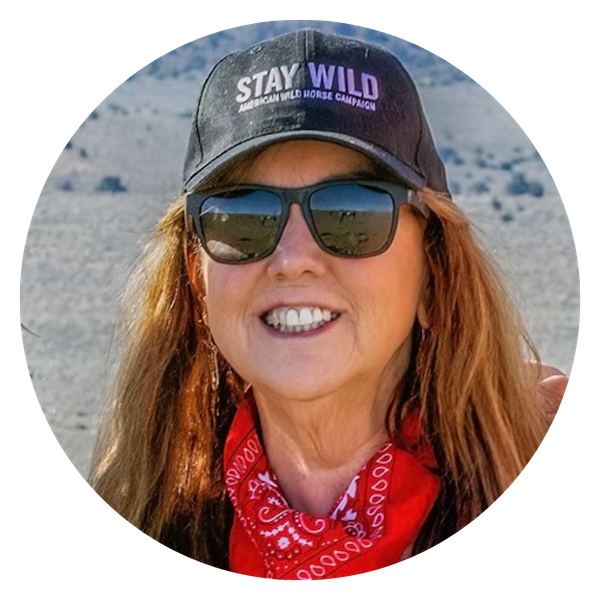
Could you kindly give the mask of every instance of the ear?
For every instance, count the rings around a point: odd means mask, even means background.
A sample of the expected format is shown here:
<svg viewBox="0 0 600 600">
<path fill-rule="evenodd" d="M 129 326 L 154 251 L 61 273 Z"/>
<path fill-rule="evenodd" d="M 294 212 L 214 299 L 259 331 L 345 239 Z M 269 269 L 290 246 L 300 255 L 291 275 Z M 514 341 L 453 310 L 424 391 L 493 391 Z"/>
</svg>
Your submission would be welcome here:
<svg viewBox="0 0 600 600">
<path fill-rule="evenodd" d="M 430 328 L 430 322 L 428 312 L 426 306 L 425 298 L 426 294 L 422 294 L 417 307 L 417 319 L 422 329 L 426 330 Z"/>
</svg>

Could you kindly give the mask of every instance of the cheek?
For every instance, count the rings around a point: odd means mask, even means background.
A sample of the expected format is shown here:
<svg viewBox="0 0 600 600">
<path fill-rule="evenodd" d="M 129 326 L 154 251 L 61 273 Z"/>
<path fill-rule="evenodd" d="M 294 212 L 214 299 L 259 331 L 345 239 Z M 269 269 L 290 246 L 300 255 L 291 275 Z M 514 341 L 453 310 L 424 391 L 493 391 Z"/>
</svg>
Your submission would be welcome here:
<svg viewBox="0 0 600 600">
<path fill-rule="evenodd" d="M 353 321 L 354 337 L 349 345 L 367 368 L 377 369 L 389 363 L 399 350 L 409 344 L 416 317 L 421 288 L 419 277 L 421 271 L 419 261 L 411 257 L 404 256 L 391 252 L 372 259 L 372 263 L 356 263 L 353 293 L 353 308 L 350 313 Z"/>
<path fill-rule="evenodd" d="M 392 335 L 405 333 L 411 329 L 416 316 L 422 285 L 421 270 L 417 261 L 411 260 L 399 262 L 395 262 L 386 275 L 380 278 L 380 283 L 373 299 L 379 307 L 379 326 L 383 331 L 384 335 L 388 333 Z"/>
<path fill-rule="evenodd" d="M 396 280 L 400 289 L 405 288 L 407 297 L 419 298 L 429 273 L 424 247 L 424 237 L 425 221 L 421 218 L 414 215 L 408 207 L 403 207 L 398 234 L 390 252 L 390 260 L 396 262 L 398 266 L 397 271 L 398 275 Z"/>
<path fill-rule="evenodd" d="M 252 270 L 249 266 L 239 267 L 215 263 L 209 259 L 205 265 L 204 283 L 206 292 L 206 304 L 208 324 L 215 342 L 225 357 L 230 361 L 232 356 L 247 348 L 248 333 L 247 324 L 250 317 L 250 310 L 249 299 L 252 298 L 253 288 Z"/>
<path fill-rule="evenodd" d="M 224 333 L 231 329 L 236 312 L 235 299 L 238 295 L 228 294 L 228 290 L 236 289 L 236 282 L 235 273 L 223 265 L 216 264 L 211 261 L 207 261 L 204 278 L 206 294 L 206 302 L 208 325 L 218 345 L 221 346 L 219 339 L 222 338 Z"/>
<path fill-rule="evenodd" d="M 373 303 L 378 306 L 380 324 L 379 328 L 383 335 L 391 339 L 395 338 L 401 342 L 410 334 L 415 321 L 427 273 L 426 259 L 422 247 L 422 234 L 418 227 L 406 228 L 385 255 L 384 253 L 377 275 L 377 285 L 372 285 L 370 295 Z"/>
</svg>

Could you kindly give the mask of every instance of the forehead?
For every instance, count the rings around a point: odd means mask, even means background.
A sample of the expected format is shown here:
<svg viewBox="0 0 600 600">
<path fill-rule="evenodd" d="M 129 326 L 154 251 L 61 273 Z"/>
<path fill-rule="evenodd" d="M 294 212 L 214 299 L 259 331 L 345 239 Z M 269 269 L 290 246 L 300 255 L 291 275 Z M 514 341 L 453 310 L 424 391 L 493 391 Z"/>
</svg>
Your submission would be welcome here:
<svg viewBox="0 0 600 600">
<path fill-rule="evenodd" d="M 283 187 L 299 187 L 311 185 L 327 179 L 367 176 L 372 175 L 375 170 L 372 162 L 364 155 L 354 150 L 339 145 L 321 141 L 311 140 L 294 140 L 271 146 L 258 156 L 245 174 L 245 182 Z"/>
</svg>

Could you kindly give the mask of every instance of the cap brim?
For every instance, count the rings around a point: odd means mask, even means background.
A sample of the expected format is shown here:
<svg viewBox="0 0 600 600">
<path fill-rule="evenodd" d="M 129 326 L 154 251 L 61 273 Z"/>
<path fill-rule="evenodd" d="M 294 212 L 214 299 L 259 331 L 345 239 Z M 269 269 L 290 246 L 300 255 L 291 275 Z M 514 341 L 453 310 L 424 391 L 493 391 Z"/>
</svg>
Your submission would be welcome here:
<svg viewBox="0 0 600 600">
<path fill-rule="evenodd" d="M 414 189 L 422 189 L 426 183 L 425 179 L 413 169 L 379 146 L 354 137 L 335 132 L 302 130 L 300 131 L 287 131 L 256 137 L 236 145 L 207 163 L 194 173 L 184 184 L 184 192 L 191 192 L 212 176 L 247 152 L 287 140 L 310 139 L 333 142 L 358 151 L 390 170 L 404 183 Z"/>
</svg>

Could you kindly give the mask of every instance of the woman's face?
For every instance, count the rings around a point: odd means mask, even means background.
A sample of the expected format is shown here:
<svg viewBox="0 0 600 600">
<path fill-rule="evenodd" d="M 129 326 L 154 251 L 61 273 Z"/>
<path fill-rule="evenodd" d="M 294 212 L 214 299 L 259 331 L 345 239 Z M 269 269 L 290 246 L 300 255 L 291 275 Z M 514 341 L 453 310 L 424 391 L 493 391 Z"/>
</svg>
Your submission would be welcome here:
<svg viewBox="0 0 600 600">
<path fill-rule="evenodd" d="M 310 400 L 332 394 L 363 390 L 375 393 L 397 383 L 407 366 L 410 353 L 410 339 L 427 271 L 423 247 L 423 221 L 407 206 L 403 206 L 393 244 L 384 254 L 368 258 L 343 258 L 330 255 L 321 250 L 312 237 L 298 205 L 293 205 L 282 239 L 274 253 L 260 261 L 242 265 L 223 265 L 205 257 L 204 273 L 209 325 L 219 349 L 235 370 L 257 390 L 296 400 Z M 372 172 L 371 164 L 365 156 L 348 148 L 324 142 L 303 140 L 282 143 L 267 149 L 253 164 L 243 182 L 293 188 L 311 185 L 327 179 L 350 177 Z M 283 333 L 267 323 L 287 309 L 307 307 L 340 315 L 322 327 L 299 333 Z"/>
</svg>

